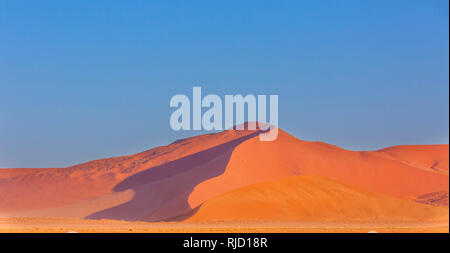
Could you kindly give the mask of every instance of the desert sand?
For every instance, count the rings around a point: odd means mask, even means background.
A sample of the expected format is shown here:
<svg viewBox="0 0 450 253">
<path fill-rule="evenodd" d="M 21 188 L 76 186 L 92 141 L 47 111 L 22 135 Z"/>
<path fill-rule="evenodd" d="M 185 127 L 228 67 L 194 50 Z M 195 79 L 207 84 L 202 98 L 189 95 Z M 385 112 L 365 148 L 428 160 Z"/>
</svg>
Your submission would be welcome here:
<svg viewBox="0 0 450 253">
<path fill-rule="evenodd" d="M 244 131 L 227 130 L 219 133 L 198 136 L 177 141 L 169 145 L 155 148 L 133 155 L 97 160 L 65 168 L 19 169 L 0 169 L 0 232 L 66 232 L 72 230 L 83 232 L 217 232 L 225 231 L 248 232 L 362 232 L 373 230 L 380 232 L 448 232 L 449 218 L 448 196 L 449 184 L 449 145 L 426 145 L 396 146 L 374 151 L 350 151 L 325 143 L 299 140 L 280 129 L 277 141 L 261 142 L 258 137 L 260 130 Z"/>
<path fill-rule="evenodd" d="M 0 232 L 3 233 L 106 233 L 371 233 L 375 232 L 380 233 L 449 233 L 448 223 L 389 223 L 372 224 L 362 223 L 332 223 L 310 222 L 230 222 L 202 223 L 158 222 L 154 223 L 138 221 L 133 222 L 112 220 L 95 220 L 63 218 L 0 218 Z"/>
</svg>

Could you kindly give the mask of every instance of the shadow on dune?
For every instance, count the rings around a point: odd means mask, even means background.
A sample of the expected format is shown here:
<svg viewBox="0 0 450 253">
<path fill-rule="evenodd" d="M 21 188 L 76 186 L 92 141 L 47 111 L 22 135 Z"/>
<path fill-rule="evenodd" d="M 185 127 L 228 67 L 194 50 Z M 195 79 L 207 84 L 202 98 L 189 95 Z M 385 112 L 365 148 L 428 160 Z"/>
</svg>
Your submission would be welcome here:
<svg viewBox="0 0 450 253">
<path fill-rule="evenodd" d="M 195 186 L 208 179 L 219 176 L 224 173 L 230 158 L 233 150 L 240 144 L 249 139 L 259 135 L 261 131 L 253 133 L 197 153 L 157 166 L 146 169 L 127 178 L 115 186 L 113 190 L 116 192 L 132 189 L 135 194 L 132 200 L 114 207 L 100 211 L 90 215 L 85 218 L 92 219 L 111 219 L 133 221 L 139 220 L 146 221 L 180 221 L 189 217 L 195 213 L 198 208 L 191 208 L 188 202 L 188 198 Z"/>
</svg>

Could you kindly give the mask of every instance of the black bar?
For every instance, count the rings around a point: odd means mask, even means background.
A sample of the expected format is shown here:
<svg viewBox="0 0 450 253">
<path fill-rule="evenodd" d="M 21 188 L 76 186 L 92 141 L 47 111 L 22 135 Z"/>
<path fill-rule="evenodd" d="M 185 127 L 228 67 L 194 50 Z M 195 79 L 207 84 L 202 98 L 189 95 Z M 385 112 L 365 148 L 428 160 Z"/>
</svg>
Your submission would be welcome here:
<svg viewBox="0 0 450 253">
<path fill-rule="evenodd" d="M 139 250 L 139 252 L 152 252 L 156 249 L 163 250 L 177 250 L 176 252 L 192 251 L 205 252 L 212 252 L 211 244 L 203 244 L 204 247 L 184 247 L 187 239 L 190 243 L 196 240 L 218 240 L 213 251 L 233 251 L 254 250 L 260 252 L 272 252 L 279 249 L 300 249 L 295 252 L 306 252 L 337 249 L 359 252 L 364 252 L 368 250 L 396 250 L 415 249 L 419 247 L 428 246 L 436 249 L 442 244 L 448 248 L 449 234 L 309 234 L 275 233 L 271 234 L 261 233 L 252 234 L 242 233 L 213 233 L 171 234 L 164 233 L 150 234 L 81 234 L 0 234 L 1 247 L 6 247 L 5 243 L 13 245 L 15 249 L 25 246 L 33 245 L 36 249 L 51 250 L 61 250 L 60 246 L 72 250 L 77 249 L 83 252 L 87 248 L 101 250 L 108 248 L 130 252 L 130 250 Z M 242 238 L 246 241 L 244 247 L 234 247 L 227 240 L 237 240 L 234 238 Z M 261 246 L 261 238 L 266 238 L 266 244 Z M 259 244 L 254 246 L 254 242 L 259 240 Z M 360 249 L 358 245 L 365 245 Z M 240 241 L 242 246 L 242 239 Z"/>
</svg>

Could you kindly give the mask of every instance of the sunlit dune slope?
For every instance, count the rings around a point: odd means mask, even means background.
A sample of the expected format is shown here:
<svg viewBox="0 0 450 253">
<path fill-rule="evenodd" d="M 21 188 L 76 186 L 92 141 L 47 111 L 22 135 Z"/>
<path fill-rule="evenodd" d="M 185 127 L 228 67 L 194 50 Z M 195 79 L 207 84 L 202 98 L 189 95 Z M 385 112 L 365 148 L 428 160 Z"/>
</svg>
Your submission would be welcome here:
<svg viewBox="0 0 450 253">
<path fill-rule="evenodd" d="M 383 149 L 378 151 L 391 155 L 390 156 L 394 159 L 401 161 L 411 166 L 448 175 L 449 171 L 449 145 L 404 145 L 402 146 L 395 146 Z"/>
<path fill-rule="evenodd" d="M 315 176 L 298 176 L 255 184 L 243 187 L 212 198 L 201 205 L 195 214 L 188 218 L 185 222 L 199 222 L 240 221 L 244 222 L 253 221 L 285 221 L 338 222 L 374 222 L 379 223 L 388 222 L 448 222 L 448 208 L 424 205 L 405 200 L 398 199 L 367 191 L 360 190 L 323 178 Z"/>
<path fill-rule="evenodd" d="M 302 141 L 281 130 L 276 141 L 270 142 L 260 142 L 257 138 L 253 138 L 236 147 L 225 172 L 221 175 L 206 181 L 197 186 L 189 198 L 190 206 L 197 206 L 204 201 L 217 195 L 250 184 L 289 176 L 310 174 L 317 175 L 350 185 L 358 188 L 406 199 L 414 199 L 419 196 L 429 193 L 441 191 L 448 191 L 449 183 L 448 175 L 409 165 L 383 152 L 364 151 L 360 152 L 345 150 L 335 146 L 319 142 Z M 448 163 L 448 156 L 441 156 L 441 149 L 435 159 L 441 164 Z M 425 152 L 432 154 L 436 149 Z M 424 153 L 429 146 L 423 146 Z"/>
</svg>

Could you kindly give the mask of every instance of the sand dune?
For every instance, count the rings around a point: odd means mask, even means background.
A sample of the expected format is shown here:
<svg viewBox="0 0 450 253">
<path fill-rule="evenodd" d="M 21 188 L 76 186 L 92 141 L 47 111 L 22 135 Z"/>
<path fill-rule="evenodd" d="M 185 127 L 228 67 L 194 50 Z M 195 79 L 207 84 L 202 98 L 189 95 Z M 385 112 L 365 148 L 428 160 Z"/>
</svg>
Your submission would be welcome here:
<svg viewBox="0 0 450 253">
<path fill-rule="evenodd" d="M 448 222 L 448 208 L 428 206 L 420 204 L 350 187 L 321 177 L 308 175 L 292 177 L 250 185 L 225 193 L 203 203 L 192 217 L 188 218 L 185 222 L 244 222 L 248 221 L 263 222 L 286 221 L 333 222 L 345 221 L 354 223 L 363 222 L 378 223 L 401 222 Z"/>
<path fill-rule="evenodd" d="M 383 149 L 378 151 L 391 155 L 393 159 L 401 161 L 411 166 L 423 169 L 428 171 L 432 171 L 448 175 L 449 171 L 449 145 L 405 145 L 401 146 L 396 146 Z"/>
<path fill-rule="evenodd" d="M 408 165 L 402 161 L 396 160 L 382 152 L 358 152 L 345 150 L 325 143 L 301 141 L 281 130 L 280 129 L 278 139 L 272 142 L 261 142 L 254 138 L 243 143 L 234 150 L 226 170 L 222 175 L 206 181 L 198 185 L 188 199 L 191 206 L 197 206 L 207 199 L 230 190 L 239 188 L 246 185 L 296 175 L 317 175 L 359 188 L 405 199 L 412 199 L 425 194 L 440 191 L 448 191 L 449 183 L 448 175 L 437 173 Z M 443 164 L 448 163 L 448 153 L 447 158 L 443 157 L 439 161 Z M 424 146 L 424 150 L 430 146 Z"/>
<path fill-rule="evenodd" d="M 345 150 L 327 143 L 302 141 L 280 130 L 278 140 L 271 142 L 260 142 L 258 137 L 259 131 L 237 131 L 229 130 L 218 133 L 198 136 L 177 141 L 169 145 L 155 148 L 133 155 L 98 160 L 65 168 L 35 169 L 0 169 L 0 217 L 52 217 L 154 221 L 177 221 L 200 218 L 204 208 L 218 206 L 217 197 L 251 185 L 303 175 L 296 181 L 314 181 L 306 190 L 316 191 L 316 195 L 330 200 L 336 198 L 334 208 L 348 212 L 347 216 L 334 216 L 330 213 L 322 212 L 316 219 L 341 219 L 345 222 L 366 217 L 370 220 L 381 215 L 392 216 L 384 219 L 405 219 L 409 220 L 439 217 L 441 209 L 430 206 L 437 204 L 446 206 L 448 219 L 448 203 L 435 196 L 440 192 L 448 192 L 449 183 L 448 170 L 448 145 L 428 146 L 398 146 L 377 151 L 357 152 Z M 288 204 L 285 219 L 300 220 L 308 217 L 308 209 L 294 213 Z M 327 205 L 325 200 L 310 198 L 311 202 L 317 201 L 317 205 Z M 274 199 L 276 195 L 267 191 L 265 196 L 269 199 Z M 424 196 L 432 196 L 430 201 L 417 201 Z M 403 215 L 392 212 L 394 207 L 404 211 Z M 304 175 L 315 175 L 325 179 L 308 178 Z M 255 201 L 264 193 L 258 192 Z M 337 191 L 326 191 L 328 186 Z M 415 202 L 428 204 L 430 208 Z M 356 214 L 352 206 L 358 206 Z M 374 205 L 374 210 L 365 210 Z M 198 209 L 199 213 L 189 218 Z M 298 191 L 287 187 L 287 191 Z M 292 201 L 305 201 L 301 198 Z"/>
<path fill-rule="evenodd" d="M 128 178 L 142 171 L 147 171 L 191 155 L 225 144 L 222 149 L 231 149 L 246 139 L 254 136 L 245 137 L 255 133 L 252 131 L 225 131 L 219 134 L 203 135 L 181 140 L 169 145 L 156 148 L 134 155 L 97 160 L 65 168 L 33 169 L 0 169 L 0 213 L 22 211 L 26 211 L 60 207 L 65 205 L 77 203 L 95 198 L 101 198 L 106 195 L 115 192 L 114 187 Z M 193 166 L 185 166 L 182 159 L 176 168 L 171 169 L 174 176 L 188 170 Z M 212 158 L 208 152 L 206 157 L 199 159 L 198 163 L 208 163 Z M 153 170 L 160 174 L 161 169 Z M 137 181 L 136 186 L 143 182 Z M 218 150 L 224 154 L 224 150 Z M 213 154 L 217 156 L 221 154 Z"/>
<path fill-rule="evenodd" d="M 0 170 L 0 216 L 18 216 L 73 217 L 80 218 L 88 216 L 92 218 L 107 218 L 131 220 L 143 219 L 150 220 L 163 220 L 191 210 L 187 202 L 187 198 L 194 186 L 203 181 L 221 174 L 225 169 L 232 150 L 241 143 L 258 135 L 257 131 L 226 131 L 216 134 L 199 136 L 178 141 L 167 146 L 160 147 L 134 155 L 116 158 L 98 160 L 66 168 L 36 169 L 12 169 Z"/>
</svg>

